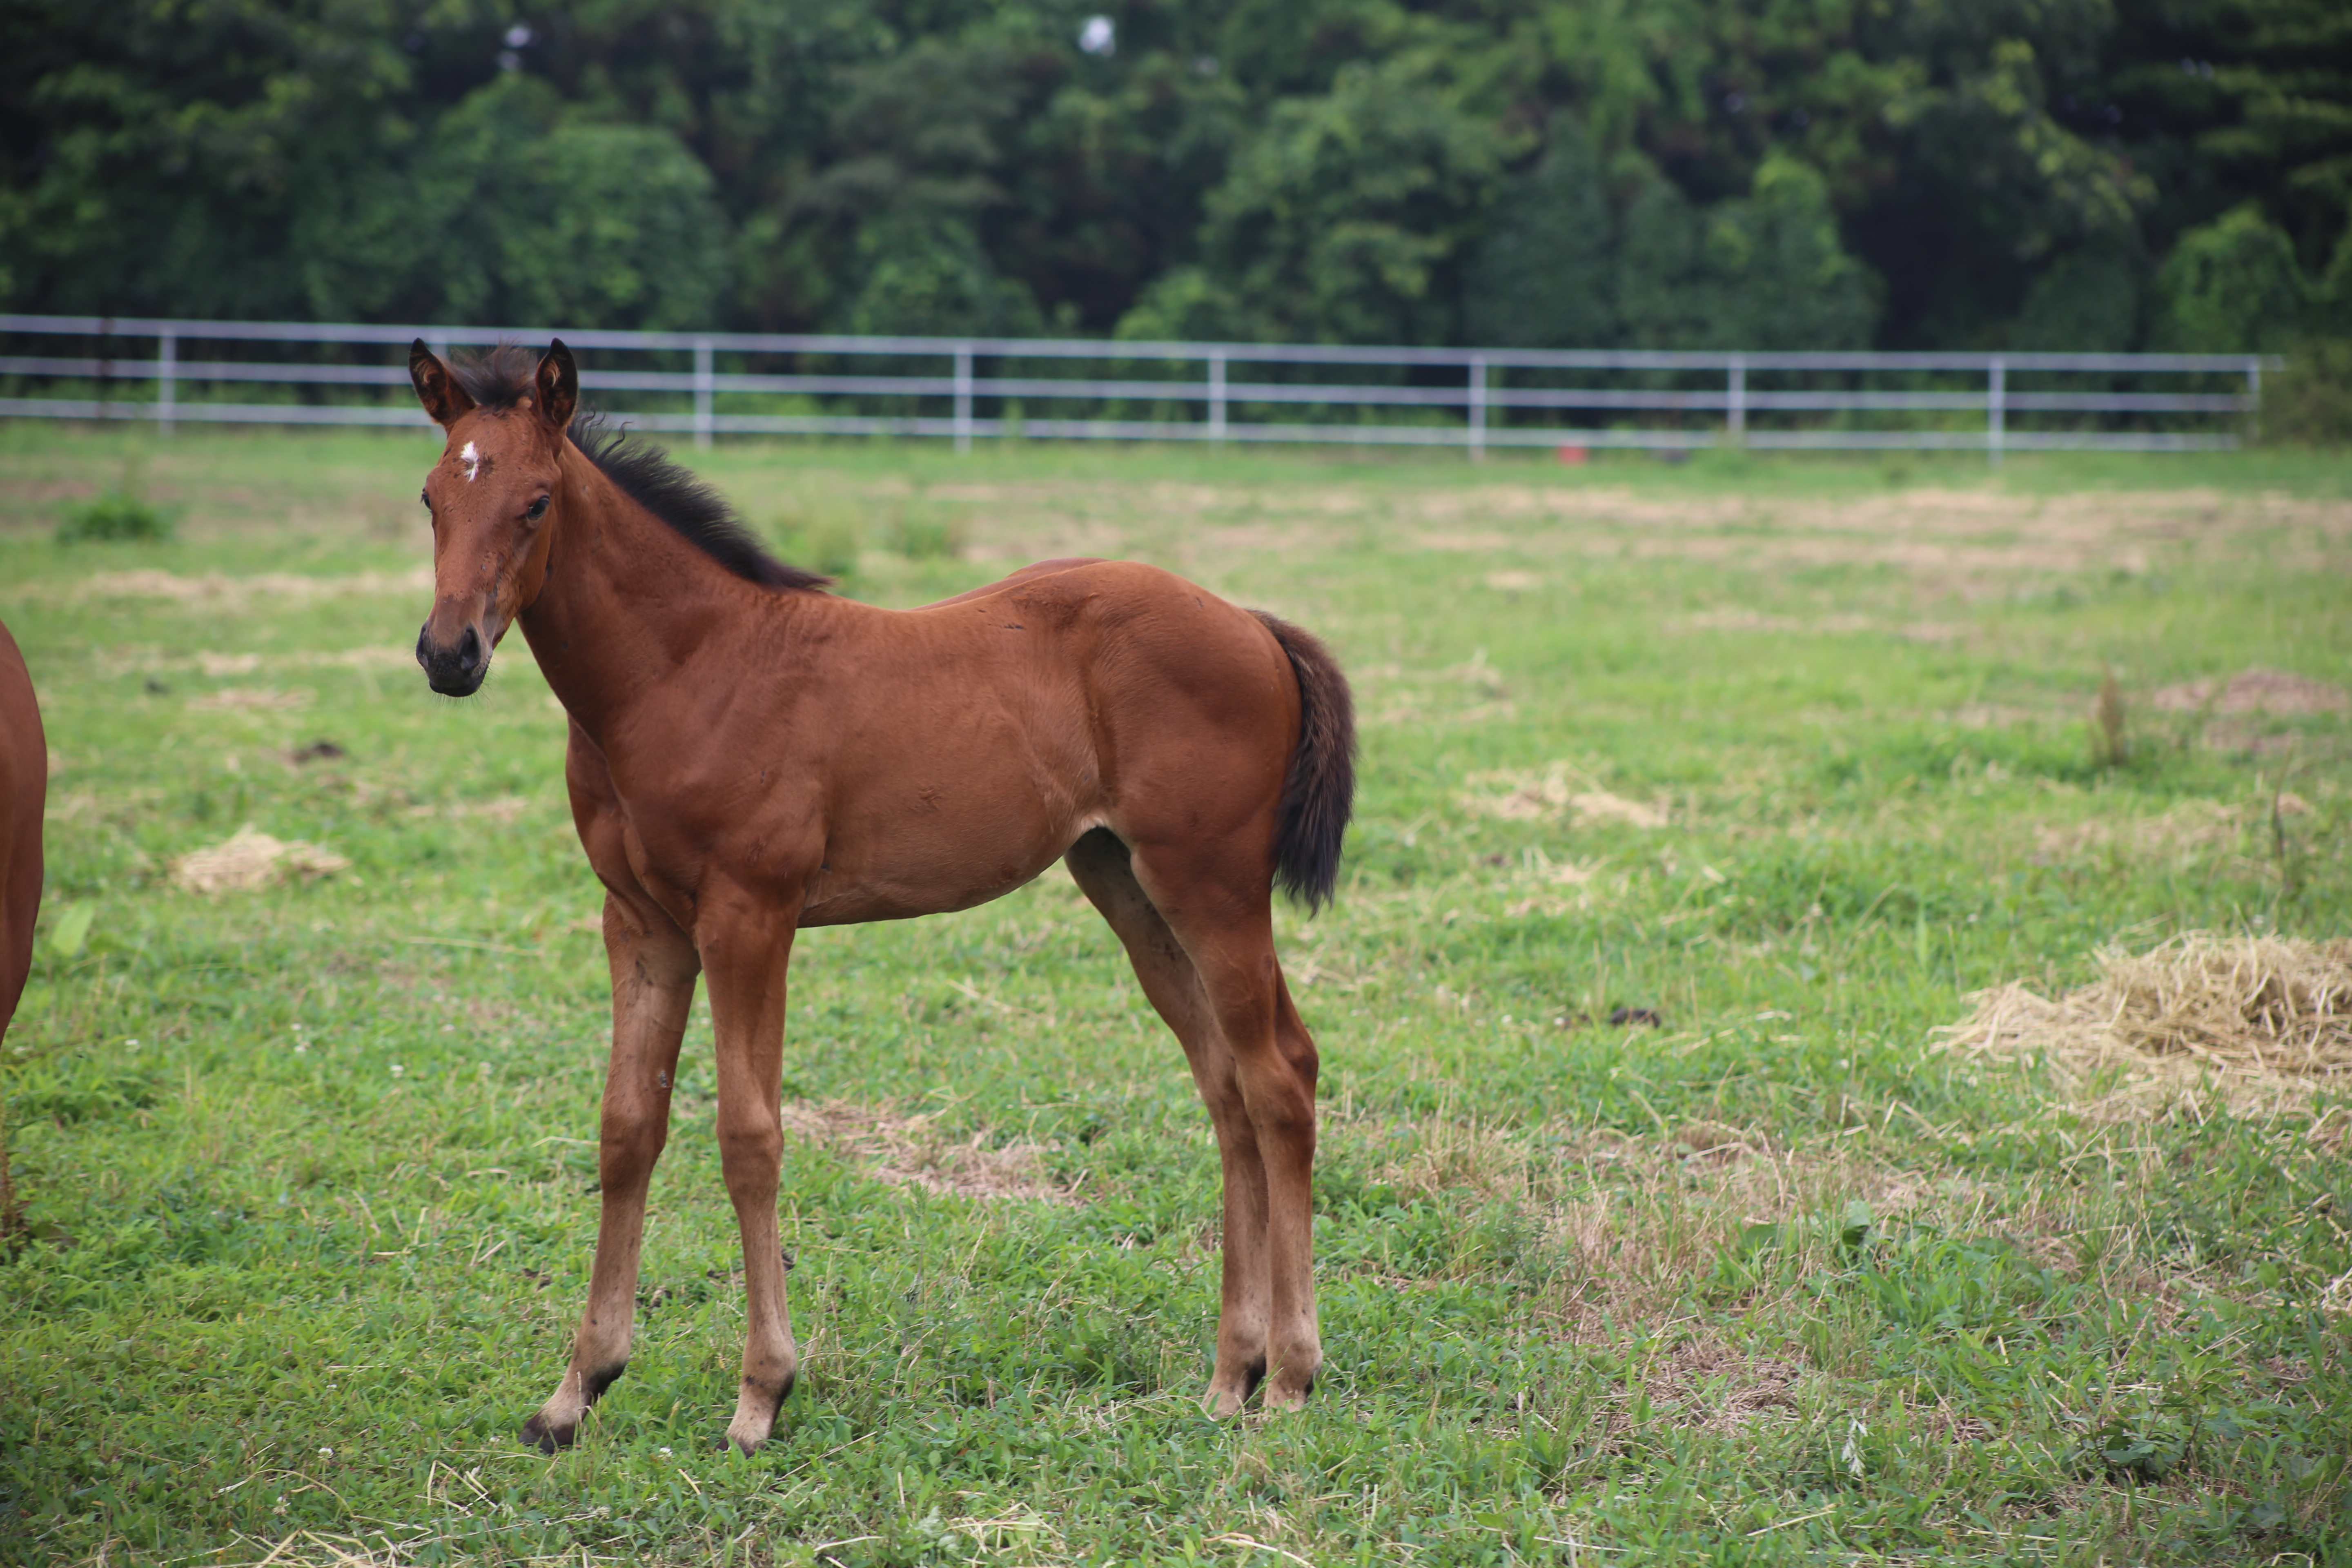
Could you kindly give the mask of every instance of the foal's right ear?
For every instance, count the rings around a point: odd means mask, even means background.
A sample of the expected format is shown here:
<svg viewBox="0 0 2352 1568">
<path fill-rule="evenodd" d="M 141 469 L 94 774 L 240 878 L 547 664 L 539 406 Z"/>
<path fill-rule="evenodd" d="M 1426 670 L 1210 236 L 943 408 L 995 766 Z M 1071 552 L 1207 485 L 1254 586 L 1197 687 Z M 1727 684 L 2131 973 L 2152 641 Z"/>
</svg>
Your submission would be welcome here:
<svg viewBox="0 0 2352 1568">
<path fill-rule="evenodd" d="M 578 405 L 578 378 L 575 362 L 561 338 L 553 340 L 536 369 L 535 381 L 542 418 L 559 433 L 568 426 Z"/>
<path fill-rule="evenodd" d="M 477 405 L 439 358 L 435 355 L 420 337 L 412 343 L 409 366 L 413 384 L 427 414 L 445 429 Z"/>
</svg>

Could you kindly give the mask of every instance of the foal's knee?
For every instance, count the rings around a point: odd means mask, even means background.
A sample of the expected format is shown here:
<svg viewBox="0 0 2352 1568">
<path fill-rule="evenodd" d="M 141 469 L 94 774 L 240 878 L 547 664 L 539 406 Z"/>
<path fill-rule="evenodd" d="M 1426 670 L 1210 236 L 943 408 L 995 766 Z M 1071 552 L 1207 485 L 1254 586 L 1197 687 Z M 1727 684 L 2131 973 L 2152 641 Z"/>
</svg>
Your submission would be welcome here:
<svg viewBox="0 0 2352 1568">
<path fill-rule="evenodd" d="M 608 1191 L 624 1189 L 646 1183 L 666 1143 L 667 1128 L 666 1107 L 657 1111 L 640 1107 L 606 1107 L 602 1119 L 599 1151 L 600 1184 Z"/>
<path fill-rule="evenodd" d="M 1248 1118 L 1262 1140 L 1271 1139 L 1280 1143 L 1312 1142 L 1316 1130 L 1315 1079 L 1311 1060 L 1304 1070 L 1280 1054 L 1271 1054 L 1244 1073 Z"/>
<path fill-rule="evenodd" d="M 723 1175 L 731 1193 L 744 1183 L 773 1184 L 780 1163 L 783 1137 L 779 1121 L 762 1111 L 750 1114 L 722 1112 L 718 1128 Z"/>
</svg>

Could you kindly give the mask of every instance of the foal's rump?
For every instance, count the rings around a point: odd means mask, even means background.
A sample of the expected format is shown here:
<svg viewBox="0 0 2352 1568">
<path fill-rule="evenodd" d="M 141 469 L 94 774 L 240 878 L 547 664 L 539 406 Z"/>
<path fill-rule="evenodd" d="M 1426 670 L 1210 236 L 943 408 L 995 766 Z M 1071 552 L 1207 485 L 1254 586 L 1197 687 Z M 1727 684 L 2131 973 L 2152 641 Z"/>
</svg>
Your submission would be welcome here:
<svg viewBox="0 0 2352 1568">
<path fill-rule="evenodd" d="M 1139 563 L 1076 560 L 1045 562 L 934 608 L 1038 634 L 1031 668 L 1045 688 L 1082 699 L 1100 804 L 1074 826 L 1107 826 L 1131 845 L 1173 840 L 1247 844 L 1271 880 L 1314 904 L 1328 897 L 1352 798 L 1353 718 L 1349 688 L 1335 661 L 1314 637 L 1270 615 L 1244 610 L 1172 574 Z"/>
</svg>

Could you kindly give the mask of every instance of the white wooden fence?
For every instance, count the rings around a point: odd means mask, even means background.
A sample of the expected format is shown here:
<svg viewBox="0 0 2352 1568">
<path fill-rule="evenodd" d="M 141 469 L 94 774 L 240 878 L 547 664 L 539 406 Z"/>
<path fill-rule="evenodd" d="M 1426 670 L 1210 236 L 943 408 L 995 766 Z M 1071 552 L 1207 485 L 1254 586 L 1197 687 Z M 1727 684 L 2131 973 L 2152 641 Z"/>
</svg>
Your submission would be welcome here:
<svg viewBox="0 0 2352 1568">
<path fill-rule="evenodd" d="M 443 350 L 509 340 L 535 346 L 560 333 L 580 358 L 583 388 L 602 407 L 642 428 L 690 433 L 703 446 L 720 434 L 947 437 L 962 450 L 982 437 L 1403 445 L 1459 447 L 1475 459 L 1496 447 L 1563 447 L 1980 450 L 1997 463 L 2006 450 L 2178 451 L 2236 447 L 2257 412 L 2263 374 L 2281 363 L 2262 355 L 1571 351 L 503 329 L 0 315 L 0 417 L 151 421 L 166 434 L 184 422 L 421 426 L 425 418 L 406 387 L 405 348 L 417 336 Z"/>
</svg>

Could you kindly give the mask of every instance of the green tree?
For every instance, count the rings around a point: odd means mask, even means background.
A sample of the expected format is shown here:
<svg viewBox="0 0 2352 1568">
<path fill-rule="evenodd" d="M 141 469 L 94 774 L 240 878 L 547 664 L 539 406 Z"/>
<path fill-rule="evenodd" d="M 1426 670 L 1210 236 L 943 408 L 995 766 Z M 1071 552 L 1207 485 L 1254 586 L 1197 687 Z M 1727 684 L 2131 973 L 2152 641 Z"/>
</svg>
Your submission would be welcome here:
<svg viewBox="0 0 2352 1568">
<path fill-rule="evenodd" d="M 1559 348 L 1604 346 L 1617 342 L 1620 333 L 1615 261 L 1617 223 L 1598 148 L 1581 124 L 1565 116 L 1554 123 L 1545 153 L 1533 168 L 1509 182 L 1496 199 L 1490 225 L 1470 267 L 1464 303 L 1465 330 L 1471 342 L 1501 346 Z"/>
<path fill-rule="evenodd" d="M 2312 301 L 2290 238 L 2252 203 L 2183 236 L 2157 277 L 2160 302 L 2155 345 L 2178 352 L 2225 353 L 2279 348 L 2301 334 L 2309 323 Z"/>
<path fill-rule="evenodd" d="M 1210 195 L 1203 248 L 1224 295 L 1218 310 L 1234 328 L 1293 342 L 1443 342 L 1454 335 L 1458 285 L 1448 287 L 1465 241 L 1502 169 L 1507 142 L 1492 124 L 1465 112 L 1439 89 L 1403 72 L 1354 65 L 1340 69 L 1328 94 L 1277 100 L 1263 126 L 1236 153 L 1230 174 Z M 1163 300 L 1148 292 L 1143 305 L 1156 313 L 1165 310 Z"/>
<path fill-rule="evenodd" d="M 326 318 L 393 316 L 488 322 L 685 329 L 716 320 L 726 280 L 726 226 L 709 171 L 667 130 L 575 119 L 545 83 L 509 76 L 480 89 L 439 120 L 423 148 L 404 165 L 369 171 L 296 215 L 292 232 L 310 312 Z"/>
<path fill-rule="evenodd" d="M 1770 159 L 1758 170 L 1753 195 L 1699 208 L 1668 181 L 1653 179 L 1628 209 L 1619 259 L 1618 297 L 1629 342 L 1658 348 L 1855 349 L 1868 344 L 1878 308 L 1879 284 L 1867 268 L 1843 249 L 1822 176 L 1792 158 Z"/>
</svg>

